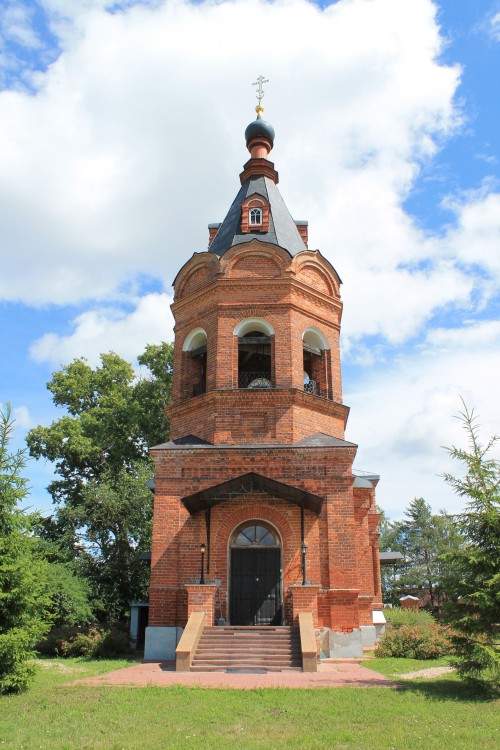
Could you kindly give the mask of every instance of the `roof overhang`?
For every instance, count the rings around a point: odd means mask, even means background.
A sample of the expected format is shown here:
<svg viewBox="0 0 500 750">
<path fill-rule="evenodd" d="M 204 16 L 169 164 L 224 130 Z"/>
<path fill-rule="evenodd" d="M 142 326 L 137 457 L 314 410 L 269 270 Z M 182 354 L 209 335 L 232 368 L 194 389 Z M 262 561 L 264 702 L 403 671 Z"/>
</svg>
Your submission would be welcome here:
<svg viewBox="0 0 500 750">
<path fill-rule="evenodd" d="M 283 483 L 253 472 L 249 472 L 224 482 L 194 493 L 181 499 L 184 505 L 190 514 L 205 510 L 223 501 L 238 496 L 253 493 L 264 493 L 282 499 L 310 510 L 319 513 L 323 503 L 323 498 L 301 489 Z"/>
</svg>

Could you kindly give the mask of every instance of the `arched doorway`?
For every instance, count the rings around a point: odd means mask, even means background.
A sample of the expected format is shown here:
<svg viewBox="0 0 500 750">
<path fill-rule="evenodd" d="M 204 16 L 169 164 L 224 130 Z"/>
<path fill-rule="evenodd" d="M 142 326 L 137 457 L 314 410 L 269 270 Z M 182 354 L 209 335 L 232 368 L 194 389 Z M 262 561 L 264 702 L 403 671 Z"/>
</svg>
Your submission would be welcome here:
<svg viewBox="0 0 500 750">
<path fill-rule="evenodd" d="M 236 529 L 230 541 L 230 621 L 232 625 L 280 625 L 282 621 L 281 549 L 279 537 L 275 529 L 262 520 L 247 522 Z"/>
</svg>

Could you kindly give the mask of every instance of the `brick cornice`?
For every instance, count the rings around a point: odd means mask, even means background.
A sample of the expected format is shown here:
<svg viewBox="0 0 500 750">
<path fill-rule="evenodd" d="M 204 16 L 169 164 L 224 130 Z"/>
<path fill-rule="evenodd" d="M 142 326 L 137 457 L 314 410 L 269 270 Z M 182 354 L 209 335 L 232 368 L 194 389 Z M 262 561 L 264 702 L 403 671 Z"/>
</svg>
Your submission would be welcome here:
<svg viewBox="0 0 500 750">
<path fill-rule="evenodd" d="M 170 419 L 181 419 L 190 412 L 199 410 L 203 406 L 209 405 L 215 410 L 219 402 L 236 397 L 240 403 L 246 398 L 250 404 L 255 398 L 256 392 L 261 397 L 268 400 L 270 407 L 279 401 L 286 402 L 290 405 L 298 404 L 316 412 L 321 412 L 326 415 L 334 416 L 343 420 L 345 426 L 350 410 L 348 406 L 320 396 L 315 396 L 296 388 L 277 388 L 267 390 L 238 388 L 230 389 L 214 389 L 176 404 L 169 405 L 165 410 L 166 416 Z"/>
<path fill-rule="evenodd" d="M 212 309 L 216 306 L 243 307 L 253 304 L 259 304 L 259 299 L 253 301 L 247 298 L 244 302 L 227 301 L 227 292 L 230 291 L 233 295 L 235 290 L 240 289 L 244 290 L 246 295 L 251 295 L 255 290 L 261 297 L 263 288 L 271 287 L 276 290 L 276 301 L 266 300 L 266 304 L 284 304 L 283 297 L 296 293 L 303 298 L 311 300 L 325 309 L 334 309 L 341 312 L 343 306 L 341 301 L 313 288 L 293 277 L 253 278 L 233 278 L 219 277 L 205 286 L 178 300 L 174 301 L 171 307 L 173 314 L 180 313 L 186 308 L 190 309 L 204 304 L 204 298 L 209 298 L 209 302 Z"/>
</svg>

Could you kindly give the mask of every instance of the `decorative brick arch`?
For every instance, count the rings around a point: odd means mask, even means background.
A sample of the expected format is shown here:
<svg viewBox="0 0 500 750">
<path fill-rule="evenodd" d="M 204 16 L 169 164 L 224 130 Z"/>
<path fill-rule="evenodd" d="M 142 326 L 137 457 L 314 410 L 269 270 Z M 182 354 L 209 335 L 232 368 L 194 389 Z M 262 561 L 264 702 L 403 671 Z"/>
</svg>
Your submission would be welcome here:
<svg viewBox="0 0 500 750">
<path fill-rule="evenodd" d="M 282 560 L 283 570 L 299 570 L 300 562 L 297 552 L 300 547 L 300 509 L 296 505 L 297 515 L 296 529 L 288 518 L 285 509 L 286 500 L 275 500 L 259 494 L 244 496 L 247 501 L 243 506 L 241 502 L 241 496 L 230 501 L 225 501 L 220 505 L 224 507 L 223 521 L 218 524 L 212 540 L 214 572 L 222 579 L 222 587 L 227 590 L 227 579 L 229 574 L 228 563 L 228 547 L 231 536 L 237 527 L 246 521 L 257 520 L 266 521 L 275 527 L 281 538 Z M 238 502 L 238 506 L 231 510 L 231 505 Z M 283 509 L 278 508 L 283 503 Z"/>
<path fill-rule="evenodd" d="M 218 258 L 212 253 L 204 252 L 202 253 L 195 253 L 185 265 L 180 270 L 173 282 L 175 299 L 178 300 L 209 285 L 215 278 L 219 270 L 220 264 Z"/>
<path fill-rule="evenodd" d="M 230 572 L 230 540 L 237 527 L 247 522 L 261 521 L 275 528 L 280 538 L 283 591 L 283 604 L 285 608 L 285 617 L 290 618 L 287 592 L 291 581 L 296 583 L 300 576 L 300 557 L 298 553 L 300 546 L 300 510 L 298 506 L 294 506 L 297 515 L 296 524 L 291 522 L 286 511 L 288 505 L 287 501 L 256 493 L 240 495 L 217 506 L 223 510 L 223 516 L 212 537 L 213 561 L 213 572 L 221 581 L 221 591 L 223 602 L 223 610 L 227 613 Z"/>
<path fill-rule="evenodd" d="M 223 522 L 219 524 L 213 540 L 214 549 L 220 550 L 222 554 L 226 554 L 227 547 L 232 534 L 237 527 L 246 521 L 257 520 L 267 521 L 275 527 L 281 538 L 283 548 L 300 544 L 300 532 L 296 532 L 283 511 L 275 507 L 276 501 L 258 494 L 238 496 L 231 500 L 223 502 L 230 504 L 238 502 L 238 507 L 232 510 L 226 509 Z M 244 505 L 240 504 L 243 496 L 247 501 Z M 285 503 L 287 501 L 277 501 Z"/>
<path fill-rule="evenodd" d="M 341 281 L 337 273 L 331 264 L 323 257 L 319 251 L 306 250 L 299 253 L 293 258 L 292 265 L 296 273 L 296 279 L 301 282 L 313 287 L 324 294 L 338 299 L 340 296 L 340 285 Z"/>
<path fill-rule="evenodd" d="M 224 274 L 228 279 L 234 276 L 239 277 L 244 269 L 247 275 L 266 276 L 273 277 L 285 275 L 289 269 L 292 260 L 289 253 L 282 248 L 259 240 L 251 240 L 234 246 L 225 252 L 220 264 Z"/>
</svg>

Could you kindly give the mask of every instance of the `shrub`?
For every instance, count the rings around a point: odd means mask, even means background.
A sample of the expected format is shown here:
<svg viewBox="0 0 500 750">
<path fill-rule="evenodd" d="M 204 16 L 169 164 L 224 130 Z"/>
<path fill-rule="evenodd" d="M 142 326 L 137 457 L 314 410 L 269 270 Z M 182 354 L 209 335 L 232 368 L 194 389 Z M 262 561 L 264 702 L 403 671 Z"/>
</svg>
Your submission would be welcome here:
<svg viewBox="0 0 500 750">
<path fill-rule="evenodd" d="M 432 659 L 441 656 L 453 654 L 452 635 L 449 629 L 436 623 L 425 623 L 411 626 L 405 625 L 387 630 L 382 637 L 374 655 L 378 657 L 389 657 L 423 659 Z"/>
<path fill-rule="evenodd" d="M 75 625 L 73 626 L 63 625 L 59 627 L 52 627 L 42 640 L 37 644 L 36 649 L 38 653 L 44 656 L 61 656 L 63 643 L 68 642 L 80 634 L 81 628 Z"/>
<path fill-rule="evenodd" d="M 121 630 L 119 628 L 113 627 L 100 642 L 95 655 L 99 658 L 113 658 L 127 654 L 130 650 L 128 635 L 128 633 Z"/>
<path fill-rule="evenodd" d="M 89 629 L 87 633 L 82 632 L 61 643 L 61 655 L 65 657 L 76 657 L 81 656 L 89 658 L 112 658 L 127 653 L 129 649 L 128 639 L 125 633 L 115 628 L 108 630 L 98 627 L 94 627 Z"/>
<path fill-rule="evenodd" d="M 426 623 L 430 623 L 434 622 L 433 616 L 425 610 L 419 610 L 408 608 L 394 607 L 391 609 L 384 609 L 384 615 L 388 623 L 394 628 L 399 628 L 402 626 L 411 626 Z"/>
<path fill-rule="evenodd" d="M 28 628 L 12 628 L 6 633 L 0 633 L 0 695 L 25 691 L 34 672 L 34 665 L 31 659 L 36 655 L 33 649 L 34 639 Z"/>
</svg>

